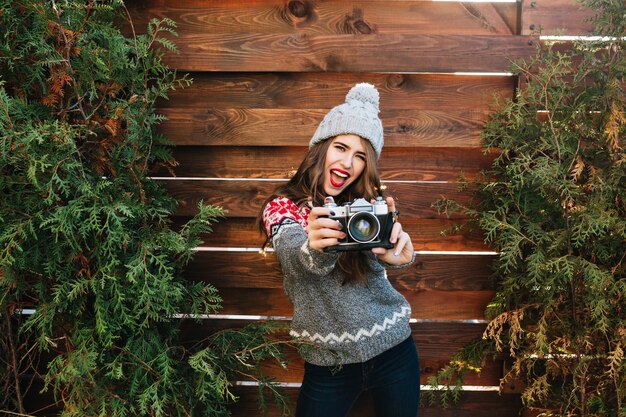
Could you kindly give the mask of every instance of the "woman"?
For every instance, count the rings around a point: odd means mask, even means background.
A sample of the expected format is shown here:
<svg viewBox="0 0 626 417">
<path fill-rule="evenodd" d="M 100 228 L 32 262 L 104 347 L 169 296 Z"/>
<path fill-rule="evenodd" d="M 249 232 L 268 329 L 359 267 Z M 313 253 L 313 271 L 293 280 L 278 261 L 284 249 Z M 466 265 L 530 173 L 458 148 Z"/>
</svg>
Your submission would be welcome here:
<svg viewBox="0 0 626 417">
<path fill-rule="evenodd" d="M 347 95 L 344 103 L 333 108 L 324 118 L 311 140 L 309 150 L 295 175 L 286 185 L 280 186 L 264 205 L 260 218 L 260 227 L 274 248 L 284 273 L 285 290 L 294 307 L 291 335 L 304 341 L 301 353 L 305 361 L 305 373 L 297 405 L 296 416 L 331 417 L 346 416 L 360 392 L 371 390 L 377 417 L 416 417 L 419 400 L 419 363 L 409 324 L 411 309 L 406 299 L 391 286 L 386 276 L 385 268 L 399 268 L 409 266 L 415 257 L 410 237 L 396 221 L 389 236 L 393 249 L 375 248 L 368 250 L 344 252 L 326 251 L 347 236 L 340 222 L 331 218 L 333 209 L 322 205 L 329 196 L 339 205 L 361 198 L 372 201 L 381 194 L 381 186 L 376 164 L 383 147 L 383 130 L 379 116 L 379 95 L 373 85 L 362 83 L 354 86 Z M 397 213 L 393 199 L 386 199 L 390 211 Z"/>
</svg>

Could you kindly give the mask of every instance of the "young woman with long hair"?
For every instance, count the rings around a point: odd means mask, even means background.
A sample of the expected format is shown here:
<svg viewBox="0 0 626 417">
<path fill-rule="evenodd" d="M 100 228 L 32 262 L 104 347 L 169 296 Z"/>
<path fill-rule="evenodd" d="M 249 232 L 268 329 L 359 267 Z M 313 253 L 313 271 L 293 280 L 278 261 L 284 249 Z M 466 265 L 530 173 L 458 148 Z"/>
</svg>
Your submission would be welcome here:
<svg viewBox="0 0 626 417">
<path fill-rule="evenodd" d="M 346 228 L 334 218 L 334 209 L 323 204 L 331 196 L 339 206 L 361 198 L 372 202 L 382 194 L 377 162 L 383 147 L 383 130 L 379 116 L 379 95 L 373 84 L 359 83 L 348 92 L 345 102 L 333 108 L 323 119 L 310 142 L 309 150 L 294 176 L 265 201 L 259 218 L 259 226 L 276 252 L 284 274 L 284 288 L 294 307 L 291 335 L 304 341 L 301 354 L 305 362 L 305 373 L 297 404 L 296 417 L 342 417 L 347 415 L 354 402 L 363 391 L 371 391 L 377 417 L 416 417 L 419 400 L 419 363 L 409 324 L 411 309 L 406 299 L 390 285 L 386 275 L 386 268 L 402 268 L 412 264 L 415 256 L 410 237 L 397 220 L 393 225 L 389 240 L 394 246 L 390 249 L 379 247 L 364 250 L 338 251 L 331 250 L 346 239 Z M 397 214 L 394 199 L 387 196 L 386 201 L 390 212 Z"/>
</svg>

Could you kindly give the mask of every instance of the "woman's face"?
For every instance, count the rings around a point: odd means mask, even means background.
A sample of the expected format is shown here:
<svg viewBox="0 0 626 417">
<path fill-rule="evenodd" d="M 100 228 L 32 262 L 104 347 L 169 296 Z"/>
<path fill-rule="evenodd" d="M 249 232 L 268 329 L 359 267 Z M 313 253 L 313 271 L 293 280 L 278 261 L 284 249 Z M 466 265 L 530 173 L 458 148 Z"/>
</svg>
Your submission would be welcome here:
<svg viewBox="0 0 626 417">
<path fill-rule="evenodd" d="M 358 178 L 364 170 L 366 163 L 366 151 L 364 147 L 367 145 L 359 136 L 351 134 L 346 134 L 337 136 L 331 140 L 331 143 L 327 150 L 324 167 L 324 190 L 326 195 L 331 196 L 337 196 Z"/>
</svg>

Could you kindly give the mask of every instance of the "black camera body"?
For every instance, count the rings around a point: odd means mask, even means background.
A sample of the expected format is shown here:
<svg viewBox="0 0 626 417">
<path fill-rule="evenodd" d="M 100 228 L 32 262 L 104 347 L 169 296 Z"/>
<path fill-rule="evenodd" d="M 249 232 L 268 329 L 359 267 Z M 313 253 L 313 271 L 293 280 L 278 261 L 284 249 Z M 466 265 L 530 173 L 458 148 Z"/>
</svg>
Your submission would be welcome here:
<svg viewBox="0 0 626 417">
<path fill-rule="evenodd" d="M 394 222 L 393 217 L 386 202 L 382 197 L 378 197 L 373 204 L 362 198 L 355 199 L 352 203 L 347 203 L 342 206 L 338 206 L 331 197 L 326 197 L 324 207 L 330 208 L 335 213 L 328 218 L 339 221 L 342 225 L 342 229 L 346 234 L 346 238 L 342 240 L 336 245 L 325 248 L 325 252 L 356 251 L 365 250 L 378 247 L 388 248 L 393 248 L 393 244 L 389 242 L 392 228 Z"/>
</svg>

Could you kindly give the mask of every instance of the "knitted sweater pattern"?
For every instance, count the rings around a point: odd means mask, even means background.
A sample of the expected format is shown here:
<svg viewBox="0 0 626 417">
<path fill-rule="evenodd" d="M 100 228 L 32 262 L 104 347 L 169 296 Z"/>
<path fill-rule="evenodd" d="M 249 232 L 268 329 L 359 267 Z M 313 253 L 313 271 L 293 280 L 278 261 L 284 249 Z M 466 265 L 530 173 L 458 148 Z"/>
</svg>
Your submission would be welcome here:
<svg viewBox="0 0 626 417">
<path fill-rule="evenodd" d="M 306 231 L 307 220 L 310 208 L 298 206 L 289 199 L 279 197 L 269 202 L 264 209 L 263 222 L 283 270 L 285 291 L 294 308 L 291 335 L 315 344 L 321 348 L 303 348 L 299 351 L 305 360 L 316 365 L 327 366 L 363 362 L 395 346 L 411 335 L 409 324 L 411 309 L 409 303 L 389 282 L 385 268 L 396 268 L 410 265 L 391 266 L 380 261 L 376 255 L 365 251 L 370 271 L 366 276 L 367 284 L 344 284 L 344 273 L 337 267 L 338 253 L 324 253 L 310 249 Z"/>
</svg>

